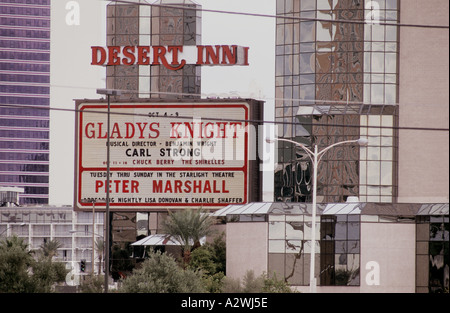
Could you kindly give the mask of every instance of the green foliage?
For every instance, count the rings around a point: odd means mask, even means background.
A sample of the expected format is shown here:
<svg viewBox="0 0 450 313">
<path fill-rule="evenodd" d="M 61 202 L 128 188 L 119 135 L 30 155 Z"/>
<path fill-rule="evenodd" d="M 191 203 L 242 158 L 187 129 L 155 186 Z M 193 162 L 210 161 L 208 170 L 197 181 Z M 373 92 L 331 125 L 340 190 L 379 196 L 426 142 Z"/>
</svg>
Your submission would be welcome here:
<svg viewBox="0 0 450 313">
<path fill-rule="evenodd" d="M 50 255 L 46 256 L 44 252 L 40 251 L 39 257 L 35 260 L 32 253 L 28 249 L 27 245 L 22 238 L 16 236 L 0 241 L 0 293 L 40 293 L 53 291 L 53 285 L 57 282 L 64 281 L 67 271 L 62 263 L 56 262 L 52 262 Z"/>
<path fill-rule="evenodd" d="M 262 275 L 256 277 L 253 270 L 249 270 L 251 271 L 247 271 L 243 279 L 243 288 L 242 292 L 245 293 L 259 293 L 263 290 L 265 277 L 266 276 Z"/>
<path fill-rule="evenodd" d="M 182 247 L 185 267 L 190 261 L 190 252 L 200 246 L 200 239 L 203 237 L 211 234 L 211 227 L 215 221 L 204 211 L 200 209 L 201 210 L 184 210 L 169 213 L 169 218 L 165 220 L 163 227 L 163 231 L 181 243 Z"/>
<path fill-rule="evenodd" d="M 224 240 L 224 234 L 222 233 L 221 235 L 216 237 L 212 243 L 208 243 L 198 248 L 191 253 L 191 259 L 189 267 L 196 270 L 201 270 L 206 273 L 213 275 L 220 272 L 225 273 L 226 267 L 226 244 Z"/>
<path fill-rule="evenodd" d="M 190 269 L 183 269 L 178 266 L 174 258 L 164 253 L 158 252 L 150 252 L 148 259 L 143 262 L 141 268 L 134 270 L 133 274 L 126 278 L 119 290 L 120 292 L 131 293 L 198 293 L 205 292 L 201 273 Z"/>
<path fill-rule="evenodd" d="M 40 247 L 40 251 L 45 257 L 49 257 L 50 259 L 57 255 L 57 249 L 61 247 L 63 245 L 56 240 L 49 240 L 51 241 L 44 242 Z"/>
<path fill-rule="evenodd" d="M 83 293 L 102 293 L 104 290 L 104 278 L 103 276 L 95 275 L 94 276 L 90 275 L 88 276 L 87 276 L 85 281 L 80 285 L 80 291 Z"/>
<path fill-rule="evenodd" d="M 129 271 L 133 269 L 133 263 L 130 257 L 130 253 L 129 253 L 128 249 L 123 249 L 119 246 L 115 244 L 112 248 L 111 259 L 111 271 L 113 272 L 124 271 Z"/>
<path fill-rule="evenodd" d="M 55 282 L 59 282 L 64 281 L 68 271 L 66 269 L 64 264 L 60 262 L 52 262 L 50 256 L 46 257 L 41 257 L 33 264 L 32 269 L 33 274 L 31 278 L 34 289 L 32 292 L 43 293 L 48 293 L 53 292 L 53 286 Z"/>
<path fill-rule="evenodd" d="M 203 280 L 207 291 L 211 293 L 216 293 L 221 292 L 225 276 L 226 260 L 226 244 L 223 238 L 224 234 L 222 233 L 221 235 L 215 238 L 213 242 L 204 245 L 196 249 L 192 253 L 189 268 L 203 273 Z"/>
<path fill-rule="evenodd" d="M 253 270 L 248 270 L 243 278 L 242 284 L 240 280 L 241 279 L 225 278 L 223 287 L 222 292 L 229 293 L 291 293 L 292 291 L 287 283 L 283 280 L 277 280 L 275 273 L 272 278 L 265 274 L 261 274 L 260 276 L 256 276 Z"/>
<path fill-rule="evenodd" d="M 235 279 L 229 277 L 225 277 L 223 281 L 223 283 L 222 292 L 227 293 L 242 293 L 243 291 L 243 287 L 242 287 L 240 279 L 237 278 Z"/>
<path fill-rule="evenodd" d="M 208 274 L 209 275 L 204 275 L 203 279 L 203 283 L 207 292 L 212 293 L 221 293 L 223 289 L 225 276 L 223 272 L 219 272 L 217 273 L 212 275 Z"/>
<path fill-rule="evenodd" d="M 203 246 L 191 252 L 191 258 L 189 268 L 196 270 L 203 270 L 207 274 L 214 275 L 217 271 L 217 265 L 213 259 L 213 252 L 207 246 Z"/>
<path fill-rule="evenodd" d="M 21 238 L 15 236 L 0 242 L 0 293 L 19 293 L 30 292 L 32 289 L 32 282 L 29 278 L 28 271 L 33 262 L 33 258 L 31 254 L 27 249 L 27 246 Z"/>
<path fill-rule="evenodd" d="M 215 237 L 214 241 L 211 243 L 207 243 L 206 245 L 210 250 L 212 253 L 212 259 L 216 266 L 216 272 L 221 272 L 226 273 L 226 243 L 224 238 L 225 234 L 222 232 L 219 236 Z"/>
<path fill-rule="evenodd" d="M 97 254 L 99 259 L 98 268 L 98 275 L 100 275 L 102 270 L 102 262 L 105 249 L 105 243 L 103 239 L 98 238 L 95 242 L 95 250 Z"/>
<path fill-rule="evenodd" d="M 265 276 L 263 290 L 262 288 L 262 292 L 267 293 L 292 293 L 292 289 L 289 286 L 284 279 L 279 279 L 277 278 L 275 273 L 271 276 L 273 277 Z"/>
</svg>

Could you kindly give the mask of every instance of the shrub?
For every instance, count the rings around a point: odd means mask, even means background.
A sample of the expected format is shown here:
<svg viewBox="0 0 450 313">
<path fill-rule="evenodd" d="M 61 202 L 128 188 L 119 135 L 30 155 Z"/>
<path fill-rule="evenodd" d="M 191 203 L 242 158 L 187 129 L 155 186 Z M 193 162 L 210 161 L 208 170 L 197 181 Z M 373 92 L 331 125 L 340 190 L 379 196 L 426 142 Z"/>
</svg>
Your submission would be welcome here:
<svg viewBox="0 0 450 313">
<path fill-rule="evenodd" d="M 161 252 L 150 252 L 148 259 L 143 262 L 141 268 L 137 269 L 128 277 L 124 280 L 122 285 L 119 290 L 120 292 L 131 293 L 196 293 L 205 292 L 201 272 L 180 268 L 173 257 Z"/>
<path fill-rule="evenodd" d="M 57 262 L 52 262 L 52 254 L 39 253 L 39 257 L 35 259 L 32 252 L 29 249 L 23 238 L 14 236 L 0 241 L 0 293 L 42 293 L 53 292 L 56 283 L 64 281 L 67 271 L 63 263 Z"/>
<path fill-rule="evenodd" d="M 248 270 L 243 278 L 242 284 L 240 279 L 225 278 L 222 291 L 226 293 L 291 293 L 292 291 L 288 284 L 283 280 L 278 280 L 275 274 L 271 277 L 265 274 L 260 274 L 262 275 L 256 277 L 253 270 Z"/>
</svg>

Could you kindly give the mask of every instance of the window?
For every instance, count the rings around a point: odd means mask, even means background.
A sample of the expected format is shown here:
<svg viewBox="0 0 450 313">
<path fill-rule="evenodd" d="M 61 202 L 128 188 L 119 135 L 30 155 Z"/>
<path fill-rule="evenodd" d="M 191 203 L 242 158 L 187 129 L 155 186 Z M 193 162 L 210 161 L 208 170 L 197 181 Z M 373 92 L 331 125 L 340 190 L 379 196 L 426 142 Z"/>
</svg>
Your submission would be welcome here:
<svg viewBox="0 0 450 313">
<path fill-rule="evenodd" d="M 321 285 L 336 286 L 360 286 L 360 219 L 359 215 L 321 215 L 320 237 L 320 278 L 319 280 Z"/>
<path fill-rule="evenodd" d="M 396 135 L 392 130 L 396 123 L 398 48 L 398 29 L 394 26 L 378 24 L 348 23 L 329 23 L 328 20 L 348 20 L 363 21 L 366 15 L 365 1 L 353 1 L 277 0 L 275 95 L 275 121 L 279 122 L 277 136 L 300 142 L 311 148 L 316 143 L 320 149 L 341 141 L 368 137 L 371 145 L 365 150 L 343 146 L 328 152 L 318 169 L 318 201 L 323 203 L 344 202 L 350 196 L 358 196 L 363 201 L 392 202 L 396 195 Z M 312 185 L 308 182 L 312 167 L 309 158 L 294 145 L 278 143 L 278 167 L 275 173 L 275 201 L 305 202 L 311 201 Z M 380 21 L 396 22 L 398 18 L 397 0 L 380 1 Z M 301 18 L 317 18 L 321 21 L 298 21 L 283 16 Z M 383 113 L 388 104 L 392 108 Z M 361 151 L 363 158 L 360 163 L 359 155 Z M 374 129 L 379 134 L 369 134 Z M 372 117 L 379 119 L 372 122 Z"/>
<path fill-rule="evenodd" d="M 445 216 L 418 216 L 416 226 L 416 292 L 420 292 L 438 293 L 449 292 L 449 268 L 450 264 L 449 237 L 450 230 L 449 223 L 449 215 Z"/>
<path fill-rule="evenodd" d="M 311 216 L 305 215 L 269 215 L 269 274 L 275 273 L 278 277 L 283 277 L 292 285 L 296 285 L 305 286 L 309 284 L 309 269 L 311 249 Z M 317 221 L 316 234 L 316 239 L 315 252 L 318 256 L 319 250 L 319 225 Z"/>
</svg>

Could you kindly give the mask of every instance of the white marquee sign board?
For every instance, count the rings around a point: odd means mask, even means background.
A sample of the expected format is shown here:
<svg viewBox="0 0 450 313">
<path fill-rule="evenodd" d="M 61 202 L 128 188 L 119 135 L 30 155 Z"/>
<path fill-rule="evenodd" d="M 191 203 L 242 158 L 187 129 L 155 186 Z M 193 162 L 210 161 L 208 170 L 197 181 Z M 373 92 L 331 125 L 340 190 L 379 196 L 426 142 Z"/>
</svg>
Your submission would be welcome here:
<svg viewBox="0 0 450 313">
<path fill-rule="evenodd" d="M 248 134 L 246 121 L 249 117 L 249 108 L 246 102 L 226 103 L 181 103 L 113 102 L 110 106 L 110 181 L 109 188 L 111 210 L 125 211 L 138 208 L 140 210 L 195 207 L 220 208 L 230 204 L 243 204 L 248 202 Z M 106 207 L 107 177 L 107 141 L 108 105 L 104 102 L 88 102 L 79 102 L 76 127 L 76 170 L 75 205 L 76 209 L 91 209 L 93 200 L 98 210 Z"/>
</svg>

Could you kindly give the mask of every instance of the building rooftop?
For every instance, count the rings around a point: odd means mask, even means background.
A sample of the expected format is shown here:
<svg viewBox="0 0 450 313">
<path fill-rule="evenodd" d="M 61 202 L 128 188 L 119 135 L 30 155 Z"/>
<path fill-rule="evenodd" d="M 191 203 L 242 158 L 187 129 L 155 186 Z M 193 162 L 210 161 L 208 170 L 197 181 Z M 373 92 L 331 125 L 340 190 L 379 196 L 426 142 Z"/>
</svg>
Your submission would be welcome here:
<svg viewBox="0 0 450 313">
<path fill-rule="evenodd" d="M 317 204 L 317 215 L 324 215 L 354 214 L 365 215 L 388 215 L 405 216 L 428 215 L 449 215 L 449 203 L 421 204 L 402 204 L 380 203 L 363 203 L 353 202 L 351 203 L 339 203 Z M 213 213 L 213 216 L 220 217 L 224 217 L 228 215 L 260 215 L 283 214 L 311 214 L 312 210 L 312 203 L 286 203 L 276 202 L 272 203 L 266 202 L 264 203 L 251 203 L 244 205 L 230 205 Z"/>
</svg>

